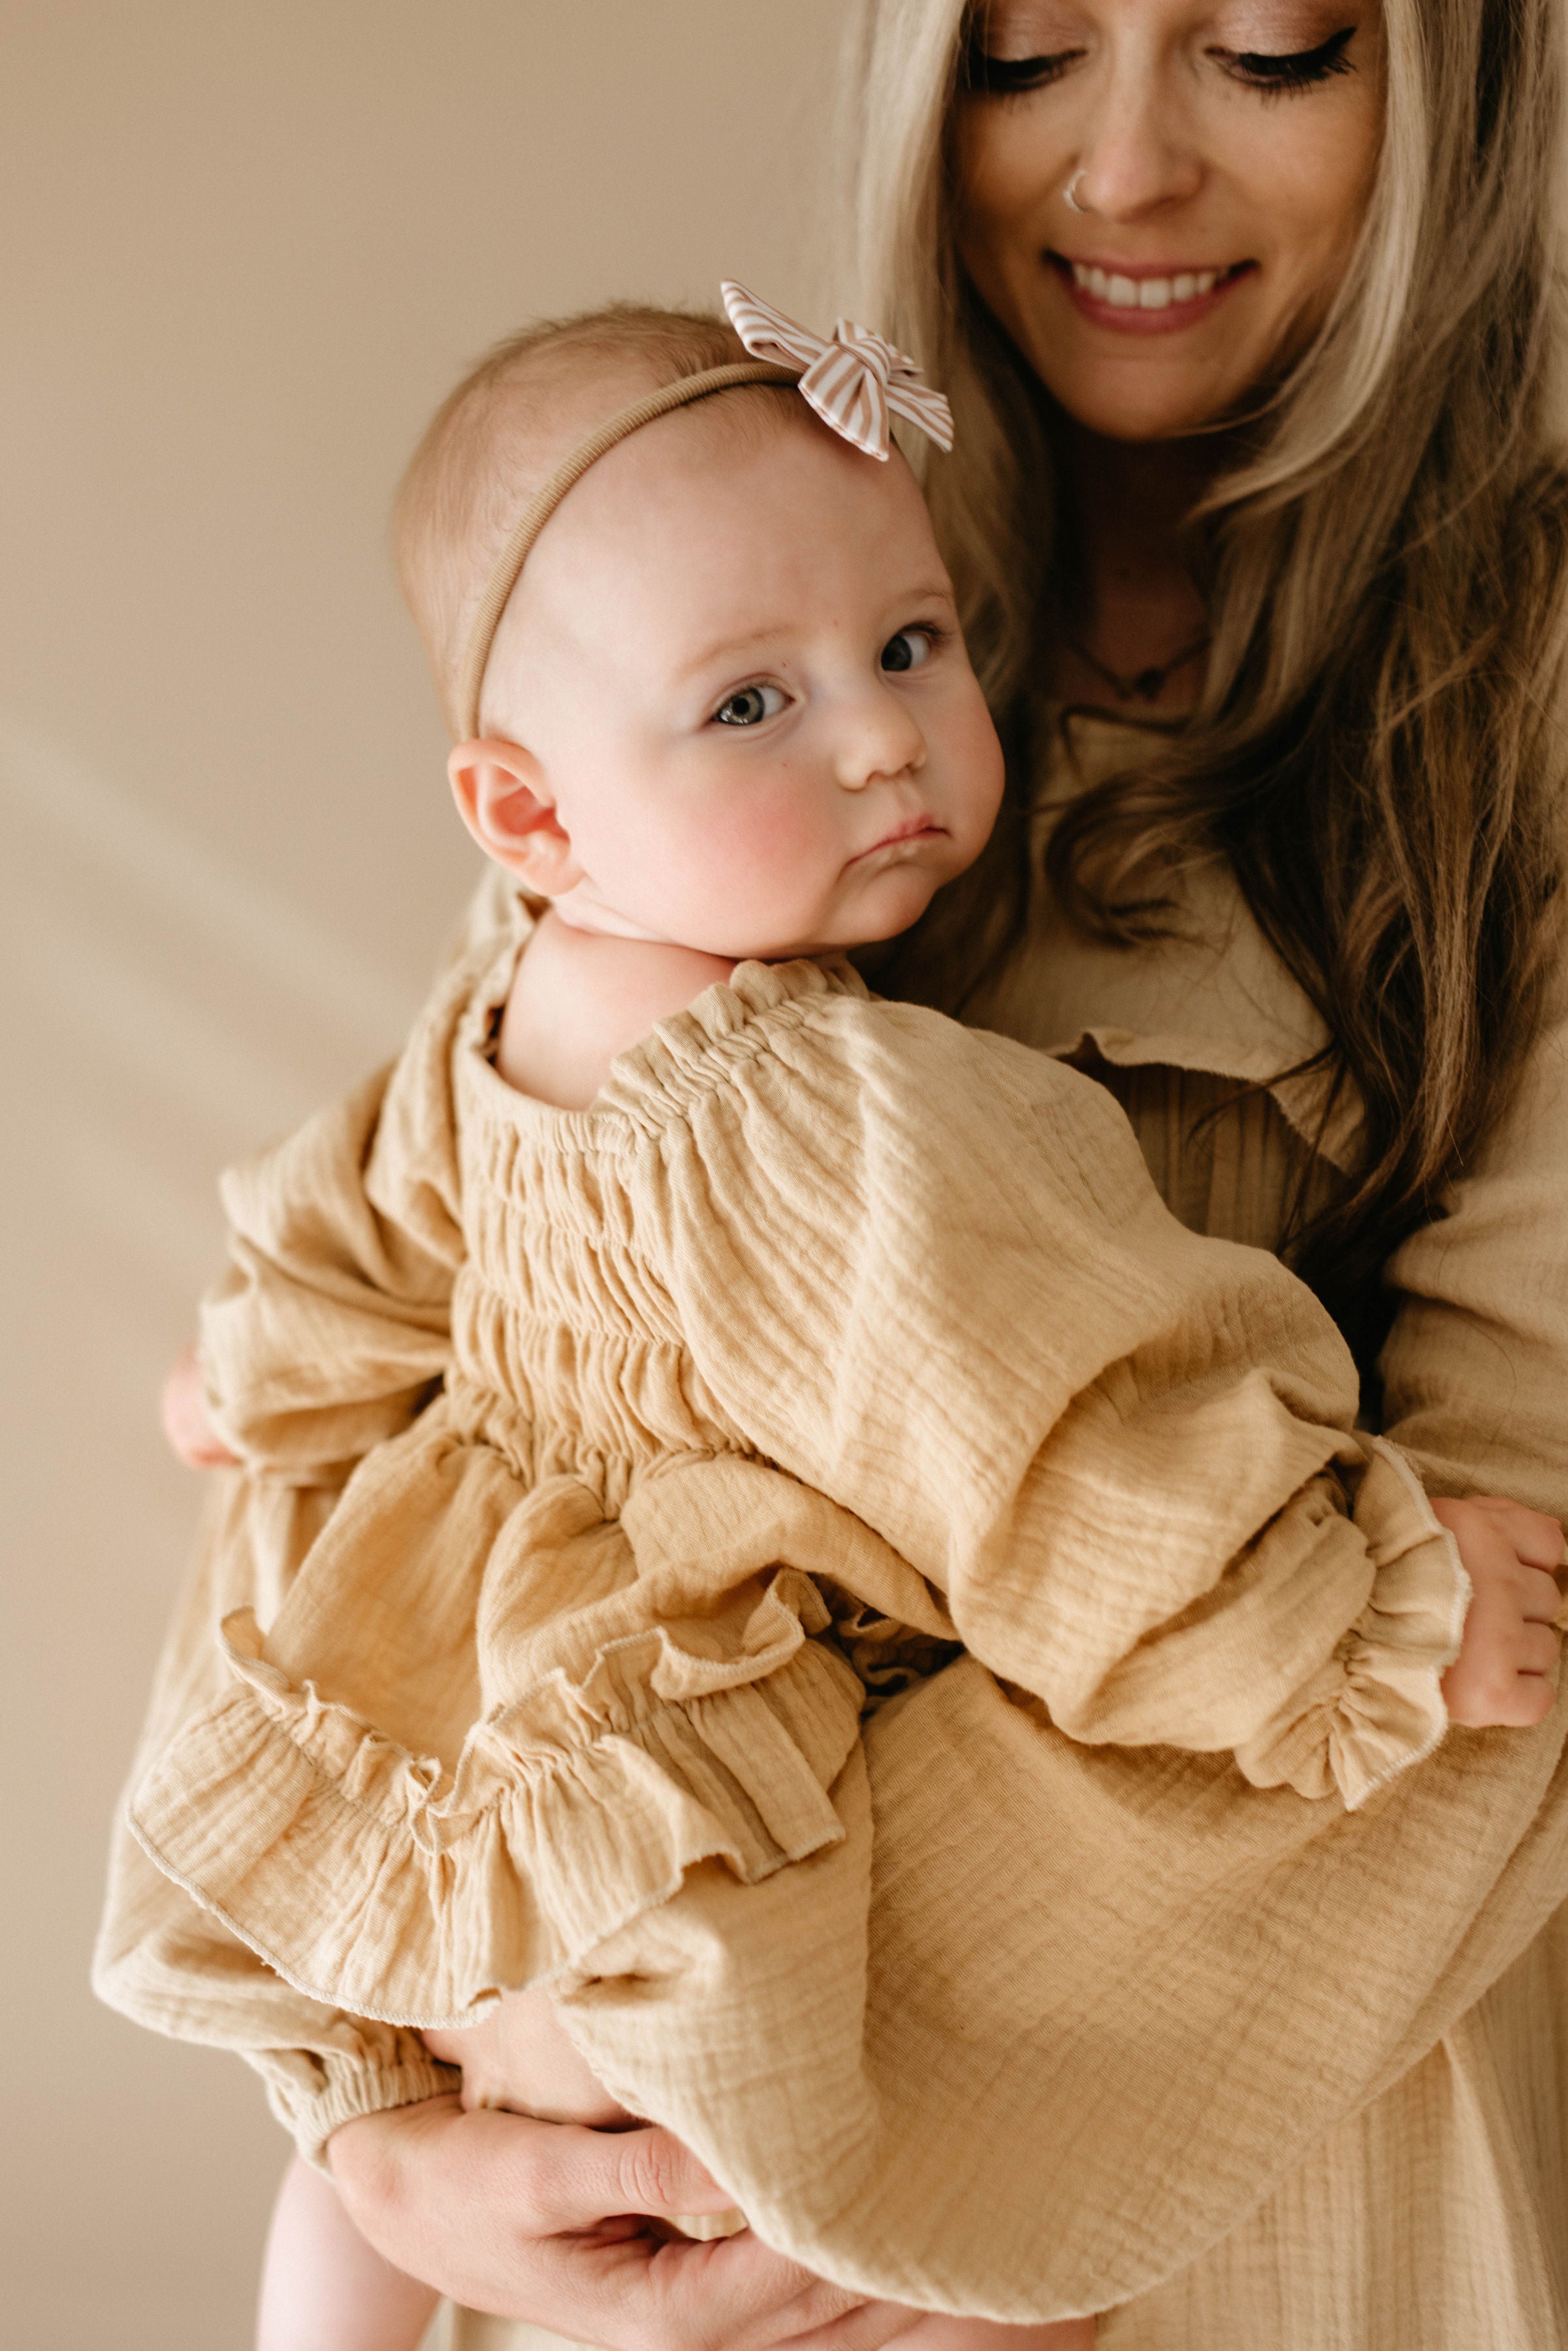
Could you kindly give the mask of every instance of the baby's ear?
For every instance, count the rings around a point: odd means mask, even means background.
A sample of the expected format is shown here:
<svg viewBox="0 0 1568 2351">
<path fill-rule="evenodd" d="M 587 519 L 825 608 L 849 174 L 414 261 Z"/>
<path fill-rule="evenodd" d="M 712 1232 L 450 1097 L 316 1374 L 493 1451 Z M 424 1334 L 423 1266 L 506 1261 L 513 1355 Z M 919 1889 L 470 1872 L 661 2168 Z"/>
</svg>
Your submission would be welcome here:
<svg viewBox="0 0 1568 2351">
<path fill-rule="evenodd" d="M 448 774 L 460 815 L 482 851 L 542 896 L 560 896 L 583 878 L 538 759 L 521 746 L 489 737 L 462 743 L 449 755 Z"/>
</svg>

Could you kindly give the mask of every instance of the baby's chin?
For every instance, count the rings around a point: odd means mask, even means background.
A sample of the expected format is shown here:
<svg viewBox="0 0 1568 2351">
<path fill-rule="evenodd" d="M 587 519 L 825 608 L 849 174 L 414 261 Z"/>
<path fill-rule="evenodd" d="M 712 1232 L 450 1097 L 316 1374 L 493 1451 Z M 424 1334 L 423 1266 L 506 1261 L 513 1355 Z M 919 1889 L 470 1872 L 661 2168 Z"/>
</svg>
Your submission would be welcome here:
<svg viewBox="0 0 1568 2351">
<path fill-rule="evenodd" d="M 775 929 L 768 925 L 769 910 L 754 902 L 745 929 L 709 928 L 695 907 L 643 904 L 635 916 L 615 910 L 606 900 L 580 890 L 555 902 L 555 911 L 572 929 L 736 963 L 743 961 L 775 963 L 845 954 L 886 943 L 910 929 L 921 919 L 938 890 L 970 862 L 924 857 L 884 866 L 856 887 L 839 891 L 809 913 L 798 904 Z"/>
<path fill-rule="evenodd" d="M 964 868 L 956 865 L 937 872 L 913 864 L 892 867 L 880 873 L 834 927 L 831 945 L 841 951 L 885 944 L 912 928 L 924 915 L 940 889 Z"/>
<path fill-rule="evenodd" d="M 944 874 L 940 883 L 922 875 L 916 886 L 912 876 L 902 873 L 879 876 L 879 887 L 867 894 L 867 902 L 843 911 L 825 914 L 821 928 L 801 934 L 796 944 L 775 943 L 722 950 L 737 960 L 772 962 L 848 954 L 859 948 L 883 945 L 903 935 L 920 921 L 945 880 L 956 877 Z"/>
</svg>

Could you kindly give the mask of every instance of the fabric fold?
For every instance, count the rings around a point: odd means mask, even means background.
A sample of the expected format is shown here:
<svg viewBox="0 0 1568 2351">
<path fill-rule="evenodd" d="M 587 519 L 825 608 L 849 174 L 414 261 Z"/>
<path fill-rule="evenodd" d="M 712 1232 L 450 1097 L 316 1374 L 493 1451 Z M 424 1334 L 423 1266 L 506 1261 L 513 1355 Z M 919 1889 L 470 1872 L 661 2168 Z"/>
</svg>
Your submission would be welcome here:
<svg viewBox="0 0 1568 2351">
<path fill-rule="evenodd" d="M 603 1938 L 674 1895 L 690 1867 L 717 1860 L 747 1884 L 840 1840 L 844 1831 L 829 1793 L 857 1736 L 861 1687 L 844 1660 L 819 1639 L 828 1615 L 808 1577 L 785 1569 L 753 1601 L 746 1627 L 755 1637 L 727 1661 L 690 1655 L 659 1627 L 600 1656 L 580 1681 L 559 1672 L 490 1712 L 469 1734 L 455 1773 L 406 1750 L 352 1711 L 271 1665 L 251 1611 L 225 1619 L 223 1644 L 235 1683 L 157 1760 L 132 1799 L 131 1824 L 148 1855 L 292 1985 L 374 2020 L 416 2026 L 470 2022 L 493 1996 L 577 1968 Z"/>
</svg>

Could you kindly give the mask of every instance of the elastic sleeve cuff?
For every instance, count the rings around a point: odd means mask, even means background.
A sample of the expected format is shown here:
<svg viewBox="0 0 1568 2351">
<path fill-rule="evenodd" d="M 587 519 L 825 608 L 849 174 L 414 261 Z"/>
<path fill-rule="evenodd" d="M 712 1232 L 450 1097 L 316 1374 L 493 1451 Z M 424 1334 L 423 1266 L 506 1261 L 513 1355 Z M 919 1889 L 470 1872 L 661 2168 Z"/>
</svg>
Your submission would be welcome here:
<svg viewBox="0 0 1568 2351">
<path fill-rule="evenodd" d="M 1371 1597 L 1331 1662 L 1236 1753 L 1247 1778 L 1262 1786 L 1286 1784 L 1312 1799 L 1339 1793 L 1348 1810 L 1356 1809 L 1385 1785 L 1433 1752 L 1448 1728 L 1441 1678 L 1458 1654 L 1472 1589 L 1453 1537 L 1437 1518 L 1421 1483 L 1399 1450 L 1380 1438 L 1368 1437 L 1368 1458 L 1355 1493 L 1354 1521 L 1365 1539 L 1375 1571 Z"/>
<path fill-rule="evenodd" d="M 267 2079 L 268 2103 L 276 2117 L 294 2137 L 301 2157 L 315 2168 L 329 2174 L 326 2143 L 340 2126 L 363 2116 L 389 2111 L 457 2090 L 462 2081 L 461 2071 L 432 2058 L 386 2066 L 332 2066 L 327 2083 L 316 2095 L 302 2095 L 297 2086 L 263 2060 L 251 2059 Z"/>
</svg>

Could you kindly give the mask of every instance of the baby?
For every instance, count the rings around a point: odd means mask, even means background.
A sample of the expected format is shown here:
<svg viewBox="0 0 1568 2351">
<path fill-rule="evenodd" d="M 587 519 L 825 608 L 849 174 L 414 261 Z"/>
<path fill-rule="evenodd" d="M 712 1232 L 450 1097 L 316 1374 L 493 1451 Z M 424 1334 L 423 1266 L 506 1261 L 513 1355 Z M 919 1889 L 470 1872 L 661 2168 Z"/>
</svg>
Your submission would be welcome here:
<svg viewBox="0 0 1568 2351">
<path fill-rule="evenodd" d="M 1210 1803 L 1260 1803 L 1246 1784 L 1356 1805 L 1430 1751 L 1450 1721 L 1528 1724 L 1551 1705 L 1561 1531 L 1501 1503 L 1433 1509 L 1399 1456 L 1354 1430 L 1354 1378 L 1327 1318 L 1272 1258 L 1186 1235 L 1158 1203 L 1121 1113 L 1088 1079 L 1020 1048 L 868 995 L 842 955 L 906 929 L 982 850 L 1000 802 L 1003 766 L 914 475 L 887 441 L 887 404 L 942 439 L 946 414 L 898 353 L 844 326 L 829 347 L 727 287 L 750 360 L 717 322 L 623 310 L 520 337 L 457 389 L 416 455 L 399 511 L 403 575 L 459 739 L 449 770 L 469 831 L 529 898 L 437 990 L 372 1117 L 350 1105 L 229 1182 L 235 1263 L 203 1332 L 215 1428 L 244 1460 L 285 1478 L 361 1461 L 265 1636 L 245 1613 L 225 1626 L 235 1687 L 155 1761 L 131 1808 L 145 1849 L 293 1982 L 324 2001 L 420 2026 L 476 2101 L 603 2125 L 646 2114 L 679 2131 L 777 2248 L 902 2307 L 895 2323 L 922 2351 L 970 2351 L 1003 2322 L 1063 2351 L 1092 2340 L 1092 2321 L 1042 2324 L 1028 2245 L 1048 2215 L 1021 2137 L 994 2159 L 954 2140 L 938 2196 L 916 2116 L 944 2036 L 983 2085 L 1002 2070 L 1048 2137 L 1051 2060 L 1024 1963 L 1000 2017 L 965 2012 L 952 1980 L 888 1954 L 936 1949 L 947 1862 L 998 1809 L 1026 1824 L 988 1933 L 1029 1945 L 1072 1907 L 1050 1838 L 1094 1749 L 1180 1749 Z M 264 2302 L 265 2348 L 416 2341 L 429 2302 L 363 2248 L 315 2175 L 297 2174 L 278 2212 Z M 890 1844 L 891 1794 L 915 1775 L 940 1785 L 927 1854 Z M 453 1359 L 429 1403 L 429 1332 L 450 1300 Z"/>
</svg>

